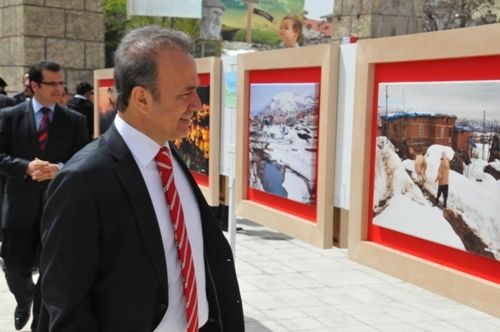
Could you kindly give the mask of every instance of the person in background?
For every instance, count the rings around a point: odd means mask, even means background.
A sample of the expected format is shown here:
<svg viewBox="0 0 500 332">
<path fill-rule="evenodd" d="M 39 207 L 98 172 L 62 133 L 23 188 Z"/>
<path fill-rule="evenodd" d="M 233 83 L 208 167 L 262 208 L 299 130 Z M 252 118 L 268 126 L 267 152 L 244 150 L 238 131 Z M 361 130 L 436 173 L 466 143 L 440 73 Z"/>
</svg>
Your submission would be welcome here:
<svg viewBox="0 0 500 332">
<path fill-rule="evenodd" d="M 0 95 L 5 95 L 6 97 L 7 93 L 6 90 L 5 90 L 7 86 L 7 84 L 0 76 Z"/>
<path fill-rule="evenodd" d="M 13 96 L 16 102 L 16 105 L 30 99 L 33 95 L 33 91 L 31 90 L 29 77 L 29 73 L 27 71 L 23 76 L 22 83 L 23 81 L 23 87 L 24 87 L 23 91 Z"/>
<path fill-rule="evenodd" d="M 437 198 L 436 200 L 439 205 L 439 199 L 442 193 L 443 195 L 443 206 L 446 210 L 447 206 L 447 202 L 449 185 L 449 179 L 450 163 L 445 152 L 443 152 L 441 158 L 437 176 L 435 182 L 439 183 L 438 184 Z"/>
<path fill-rule="evenodd" d="M 14 106 L 16 103 L 16 101 L 12 98 L 6 95 L 0 94 L 0 109 L 11 106 Z"/>
<path fill-rule="evenodd" d="M 196 91 L 200 84 L 194 60 L 190 53 L 193 43 L 184 33 L 155 26 L 147 26 L 129 32 L 121 41 L 115 53 L 114 81 L 116 86 L 118 113 L 109 129 L 70 160 L 49 187 L 42 223 L 41 280 L 44 309 L 41 314 L 39 331 L 149 331 L 168 332 L 245 331 L 241 299 L 231 250 L 198 186 L 171 141 L 188 136 L 192 117 L 202 106 Z"/>
<path fill-rule="evenodd" d="M 1 228 L 4 236 L 0 253 L 4 261 L 4 273 L 10 291 L 15 297 L 17 305 L 14 311 L 14 323 L 16 330 L 22 329 L 29 319 L 31 306 L 33 310 L 32 330 L 36 331 L 40 306 L 39 282 L 35 285 L 32 277 L 33 271 L 38 265 L 40 245 L 40 222 L 43 206 L 43 195 L 49 183 L 59 172 L 60 168 L 74 153 L 87 144 L 89 140 L 85 125 L 85 118 L 76 112 L 63 108 L 57 104 L 63 92 L 63 76 L 61 67 L 55 62 L 42 61 L 33 65 L 29 71 L 29 82 L 33 93 L 33 98 L 15 106 L 0 111 L 0 174 L 6 177 L 2 206 Z"/>
<path fill-rule="evenodd" d="M 63 107 L 67 107 L 68 101 L 70 97 L 69 94 L 69 92 L 66 86 L 64 86 L 63 91 L 61 95 L 61 97 L 58 102 L 59 105 Z"/>
<path fill-rule="evenodd" d="M 76 94 L 72 97 L 68 103 L 68 107 L 82 114 L 86 117 L 87 121 L 87 126 L 89 137 L 93 137 L 94 131 L 94 106 L 93 102 L 94 98 L 94 87 L 90 83 L 86 82 L 82 82 L 77 85 L 76 90 Z"/>
<path fill-rule="evenodd" d="M 282 41 L 279 46 L 282 48 L 287 48 L 300 47 L 299 43 L 302 33 L 302 24 L 298 17 L 294 15 L 287 15 L 282 19 L 279 32 L 279 36 Z"/>
</svg>

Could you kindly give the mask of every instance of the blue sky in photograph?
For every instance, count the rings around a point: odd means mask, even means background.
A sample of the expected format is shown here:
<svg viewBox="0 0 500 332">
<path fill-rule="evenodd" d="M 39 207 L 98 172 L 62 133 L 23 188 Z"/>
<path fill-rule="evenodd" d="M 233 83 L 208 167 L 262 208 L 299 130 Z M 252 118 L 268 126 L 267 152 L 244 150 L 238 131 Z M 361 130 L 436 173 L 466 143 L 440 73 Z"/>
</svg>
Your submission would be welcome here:
<svg viewBox="0 0 500 332">
<path fill-rule="evenodd" d="M 250 106 L 251 114 L 253 115 L 257 114 L 265 108 L 276 94 L 282 92 L 291 92 L 305 96 L 314 95 L 317 83 L 288 83 L 290 84 L 278 83 L 264 84 L 258 83 L 260 84 L 251 84 L 250 91 Z"/>
<path fill-rule="evenodd" d="M 378 104 L 380 109 L 385 110 L 386 107 L 385 86 L 388 85 L 388 97 L 387 101 L 389 113 L 395 110 L 404 110 L 409 112 L 430 113 L 437 113 L 455 115 L 459 118 L 478 119 L 482 119 L 485 110 L 487 119 L 495 120 L 500 120 L 500 81 L 465 81 L 463 82 L 435 82 L 413 83 L 390 83 L 388 84 L 380 83 Z"/>
</svg>

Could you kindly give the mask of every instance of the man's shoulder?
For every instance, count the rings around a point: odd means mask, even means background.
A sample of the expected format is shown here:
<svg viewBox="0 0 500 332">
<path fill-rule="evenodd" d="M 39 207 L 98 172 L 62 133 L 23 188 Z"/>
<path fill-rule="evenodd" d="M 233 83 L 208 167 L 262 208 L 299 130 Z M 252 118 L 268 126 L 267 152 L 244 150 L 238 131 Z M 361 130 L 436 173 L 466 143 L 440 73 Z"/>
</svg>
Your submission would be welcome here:
<svg viewBox="0 0 500 332">
<path fill-rule="evenodd" d="M 85 118 L 82 114 L 75 110 L 69 107 L 65 107 L 58 105 L 55 107 L 60 109 L 59 110 L 63 112 L 69 117 L 75 119 L 80 119 L 78 120 L 85 119 Z"/>
<path fill-rule="evenodd" d="M 24 113 L 29 107 L 29 101 L 24 101 L 22 103 L 7 107 L 3 108 L 2 109 L 0 113 L 5 117 L 12 116 L 13 116 Z"/>
<path fill-rule="evenodd" d="M 74 97 L 72 97 L 68 103 L 68 107 L 77 111 L 81 111 L 82 109 L 86 109 L 93 110 L 93 104 L 90 100 Z"/>
<path fill-rule="evenodd" d="M 65 165 L 62 170 L 62 172 L 71 172 L 75 171 L 88 172 L 94 170 L 109 168 L 114 163 L 110 162 L 111 160 L 111 156 L 107 142 L 101 137 L 88 144 L 83 148 L 76 153 Z"/>
</svg>

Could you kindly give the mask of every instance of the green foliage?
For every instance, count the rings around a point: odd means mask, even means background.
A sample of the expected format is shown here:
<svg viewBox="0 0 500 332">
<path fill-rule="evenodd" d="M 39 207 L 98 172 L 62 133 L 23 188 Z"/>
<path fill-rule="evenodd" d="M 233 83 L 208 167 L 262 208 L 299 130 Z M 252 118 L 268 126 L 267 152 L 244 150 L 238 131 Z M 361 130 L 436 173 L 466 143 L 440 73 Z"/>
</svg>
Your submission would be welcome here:
<svg viewBox="0 0 500 332">
<path fill-rule="evenodd" d="M 214 50 L 215 54 L 199 53 L 197 56 L 220 55 L 222 42 L 218 41 L 203 41 L 199 40 L 199 30 L 200 20 L 188 18 L 177 18 L 141 16 L 134 16 L 127 19 L 126 10 L 126 0 L 105 0 L 104 6 L 105 24 L 105 51 L 106 67 L 114 67 L 113 55 L 121 39 L 127 32 L 136 28 L 152 24 L 164 27 L 171 28 L 182 31 L 191 36 L 197 46 L 195 50 L 199 49 L 198 45 L 201 43 L 205 44 L 210 44 L 210 50 Z"/>
</svg>

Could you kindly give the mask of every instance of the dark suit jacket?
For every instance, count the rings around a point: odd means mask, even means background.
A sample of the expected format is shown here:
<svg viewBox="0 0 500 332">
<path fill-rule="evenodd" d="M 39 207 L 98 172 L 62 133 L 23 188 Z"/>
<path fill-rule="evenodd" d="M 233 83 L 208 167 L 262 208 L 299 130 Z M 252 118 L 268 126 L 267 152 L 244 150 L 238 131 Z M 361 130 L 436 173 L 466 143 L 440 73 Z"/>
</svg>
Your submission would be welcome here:
<svg viewBox="0 0 500 332">
<path fill-rule="evenodd" d="M 16 103 L 15 99 L 12 98 L 4 95 L 0 94 L 0 109 L 11 106 L 14 106 Z"/>
<path fill-rule="evenodd" d="M 87 125 L 89 137 L 93 137 L 94 129 L 94 106 L 92 102 L 86 99 L 72 97 L 68 103 L 67 107 L 76 111 L 82 114 L 86 117 L 87 121 Z"/>
<path fill-rule="evenodd" d="M 25 94 L 24 92 L 20 92 L 13 96 L 13 98 L 15 101 L 15 105 L 22 103 L 27 99 Z"/>
<path fill-rule="evenodd" d="M 28 163 L 36 157 L 54 163 L 65 163 L 72 155 L 86 144 L 89 140 L 86 129 L 84 117 L 73 111 L 56 106 L 52 120 L 49 127 L 49 135 L 46 148 L 43 153 L 40 149 L 31 100 L 12 107 L 4 109 L 0 112 L 0 174 L 6 176 L 2 209 L 2 228 L 24 230 L 29 229 L 38 221 L 41 214 L 41 206 L 43 193 L 49 181 L 38 182 L 31 179 L 26 173 Z"/>
<path fill-rule="evenodd" d="M 113 125 L 105 134 L 75 155 L 50 185 L 47 193 L 48 198 L 42 221 L 41 281 L 43 304 L 48 313 L 42 311 L 39 324 L 39 331 L 46 331 L 50 316 L 50 331 L 114 331 L 127 332 L 153 331 L 162 319 L 168 307 L 168 290 L 167 269 L 158 221 L 146 186 L 140 171 L 129 149 Z M 202 220 L 207 292 L 209 303 L 209 324 L 213 327 L 212 331 L 244 332 L 242 305 L 230 247 L 210 213 L 207 203 L 186 167 L 181 163 L 197 199 Z M 180 160 L 179 155 L 173 151 L 174 158 Z"/>
</svg>

